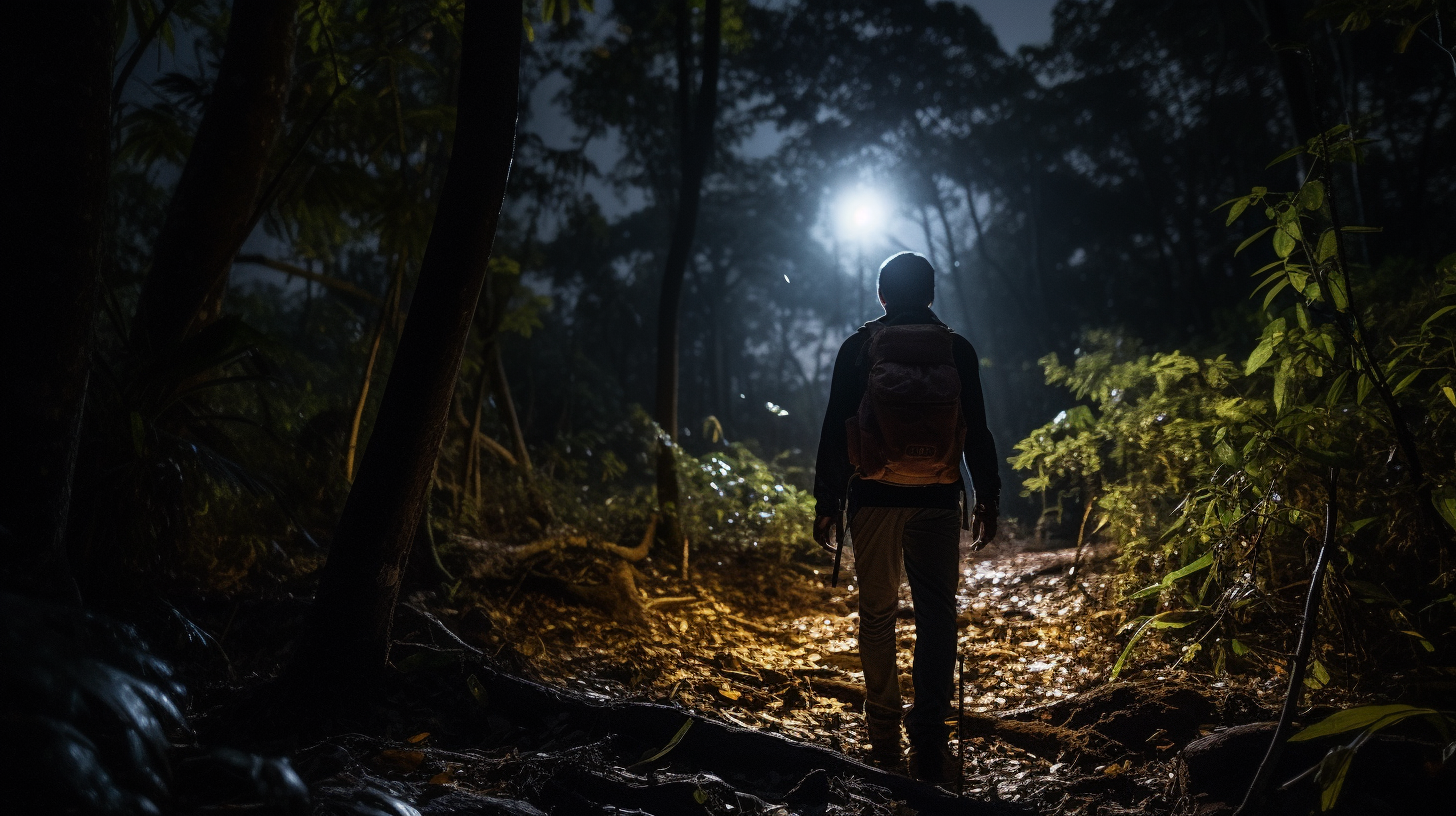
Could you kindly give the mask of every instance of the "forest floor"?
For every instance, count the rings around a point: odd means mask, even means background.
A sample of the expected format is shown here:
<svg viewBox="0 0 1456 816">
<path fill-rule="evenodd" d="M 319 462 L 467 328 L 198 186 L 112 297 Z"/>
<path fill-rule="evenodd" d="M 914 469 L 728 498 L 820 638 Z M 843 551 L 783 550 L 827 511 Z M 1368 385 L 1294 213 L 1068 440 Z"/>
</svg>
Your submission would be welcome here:
<svg viewBox="0 0 1456 816">
<path fill-rule="evenodd" d="M 1216 676 L 1176 666 L 1176 639 L 1144 638 L 1115 682 L 1108 676 L 1126 642 L 1124 609 L 1112 601 L 1112 545 L 1089 547 L 1074 575 L 1075 550 L 1012 536 L 979 553 L 964 551 L 958 603 L 959 647 L 964 663 L 958 733 L 963 779 L 938 788 L 868 766 L 852 560 L 846 559 L 839 589 L 827 587 L 826 562 L 697 552 L 684 579 L 680 560 L 630 547 L 561 529 L 521 546 L 457 536 L 443 552 L 457 583 L 401 599 L 389 672 L 375 681 L 331 685 L 279 709 L 269 690 L 307 611 L 311 583 L 302 574 L 266 596 L 200 601 L 185 613 L 218 638 L 184 638 L 201 652 L 184 663 L 194 741 L 179 746 L 183 813 L 290 812 L 326 816 L 933 816 L 938 813 L 983 816 L 1228 816 L 1265 752 L 1287 680 L 1277 660 L 1253 674 Z M 1448 814 L 1456 776 L 1428 762 L 1431 744 L 1392 737 L 1364 751 L 1350 770 L 1337 814 Z M 1340 735 L 1287 745 L 1273 777 L 1279 786 L 1264 813 L 1312 812 L 1320 798 L 1311 770 L 1342 740 Z M 914 617 L 906 593 L 898 626 L 901 685 L 909 699 Z M 288 760 L 299 775 L 274 773 L 267 762 L 205 746 L 234 747 Z M 1305 726 L 1356 700 L 1326 699 L 1296 717 Z M 290 808 L 279 807 L 282 788 L 297 796 Z"/>
<path fill-rule="evenodd" d="M 776 734 L 865 762 L 867 753 L 852 560 L 847 553 L 839 589 L 828 588 L 827 569 L 769 558 L 700 556 L 684 581 L 680 563 L 645 557 L 631 569 L 643 603 L 640 612 L 585 602 L 581 584 L 604 572 L 602 557 L 570 546 L 537 552 L 525 563 L 501 558 L 498 544 L 457 538 L 451 565 L 465 574 L 451 597 L 427 604 L 449 628 L 509 671 L 593 700 L 642 702 L 674 707 L 740 728 Z M 1174 657 L 1150 638 L 1116 684 L 1108 684 L 1109 671 L 1122 647 L 1123 611 L 1110 603 L 1109 580 L 1100 569 L 1114 553 L 1109 546 L 1089 548 L 1075 576 L 1069 576 L 1076 550 L 1039 547 L 1027 538 L 1012 538 L 976 554 L 965 548 L 958 603 L 964 715 L 961 726 L 964 779 L 957 787 L 968 798 L 1048 815 L 1195 812 L 1178 752 L 1189 742 L 1227 725 L 1270 719 L 1281 690 L 1274 681 L 1229 681 L 1167 668 Z M 898 626 L 901 684 L 908 702 L 914 625 L 906 588 Z"/>
</svg>

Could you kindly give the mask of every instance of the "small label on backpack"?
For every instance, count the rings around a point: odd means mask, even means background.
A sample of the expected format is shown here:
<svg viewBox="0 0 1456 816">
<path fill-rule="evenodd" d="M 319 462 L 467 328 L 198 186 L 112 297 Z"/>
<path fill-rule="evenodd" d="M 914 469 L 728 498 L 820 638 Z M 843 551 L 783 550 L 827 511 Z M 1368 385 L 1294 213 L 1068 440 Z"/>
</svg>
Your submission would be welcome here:
<svg viewBox="0 0 1456 816">
<path fill-rule="evenodd" d="M 932 458 L 935 454 L 935 447 L 926 445 L 907 445 L 904 450 L 906 458 Z"/>
</svg>

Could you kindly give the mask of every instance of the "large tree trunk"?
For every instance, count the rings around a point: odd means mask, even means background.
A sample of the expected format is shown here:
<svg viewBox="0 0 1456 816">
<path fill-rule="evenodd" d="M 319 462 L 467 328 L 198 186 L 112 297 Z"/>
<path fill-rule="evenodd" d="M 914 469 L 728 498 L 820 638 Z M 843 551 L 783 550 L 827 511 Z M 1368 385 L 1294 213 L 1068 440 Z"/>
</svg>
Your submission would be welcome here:
<svg viewBox="0 0 1456 816">
<path fill-rule="evenodd" d="M 87 387 L 96 290 L 101 262 L 110 146 L 111 78 L 115 31 L 112 0 L 93 0 L 73 4 L 22 3 L 6 9 L 12 35 L 4 51 L 3 95 L 10 112 L 0 119 L 0 141 L 8 146 L 0 159 L 0 184 L 5 191 L 0 216 L 9 263 L 0 278 L 0 446 L 0 545 L 9 552 L 0 552 L 0 589 L 21 590 L 57 598 L 77 597 L 65 563 L 63 544 L 82 409 Z"/>
<path fill-rule="evenodd" d="M 708 0 L 705 8 L 702 83 L 695 107 L 689 102 L 691 25 L 687 2 L 678 0 L 677 21 L 680 121 L 683 129 L 681 174 L 676 216 L 662 280 L 658 310 L 655 408 L 654 417 L 664 437 L 659 440 L 657 463 L 658 504 L 664 518 L 664 538 L 674 544 L 683 536 L 677 518 L 680 493 L 675 466 L 675 450 L 678 440 L 679 324 L 682 287 L 695 231 L 700 202 L 702 178 L 712 152 L 721 46 L 721 0 Z"/>
<path fill-rule="evenodd" d="M 136 350 L 147 355 L 161 352 L 218 318 L 232 260 L 247 237 L 270 154 L 280 126 L 289 88 L 297 0 L 235 0 L 219 73 L 154 248 L 151 269 L 143 285 L 132 334 Z"/>
<path fill-rule="evenodd" d="M 368 446 L 337 527 L 305 639 L 294 665 L 295 677 L 343 676 L 380 670 L 387 662 L 391 624 L 402 576 L 447 422 L 452 394 L 483 282 L 513 156 L 522 32 L 519 6 L 498 0 L 466 0 L 455 142 L 414 296 Z"/>
</svg>

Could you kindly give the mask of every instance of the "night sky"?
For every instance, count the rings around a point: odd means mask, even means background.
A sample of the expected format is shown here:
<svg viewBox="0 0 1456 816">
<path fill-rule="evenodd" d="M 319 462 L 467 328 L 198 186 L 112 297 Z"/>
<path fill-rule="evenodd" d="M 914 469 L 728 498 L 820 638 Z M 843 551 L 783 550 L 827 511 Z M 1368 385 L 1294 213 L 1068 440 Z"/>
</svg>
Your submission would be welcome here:
<svg viewBox="0 0 1456 816">
<path fill-rule="evenodd" d="M 1003 48 L 1011 51 L 1021 46 L 1042 44 L 1051 37 L 1051 10 L 1056 0 L 959 0 L 977 10 L 995 32 Z"/>
</svg>

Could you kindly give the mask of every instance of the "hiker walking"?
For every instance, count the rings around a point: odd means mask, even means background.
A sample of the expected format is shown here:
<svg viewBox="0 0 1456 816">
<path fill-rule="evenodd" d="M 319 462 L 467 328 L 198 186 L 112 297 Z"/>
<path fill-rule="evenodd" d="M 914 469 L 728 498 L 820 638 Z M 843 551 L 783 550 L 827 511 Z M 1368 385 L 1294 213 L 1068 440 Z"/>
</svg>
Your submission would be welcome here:
<svg viewBox="0 0 1456 816">
<path fill-rule="evenodd" d="M 931 310 L 935 283 L 933 266 L 920 254 L 901 252 L 886 260 L 879 269 L 878 292 L 885 315 L 864 325 L 842 344 L 836 359 L 817 458 L 815 540 L 834 553 L 847 517 L 859 592 L 859 646 L 866 688 L 865 713 L 874 765 L 894 771 L 903 771 L 902 704 L 896 658 L 895 626 L 902 566 L 910 584 L 916 631 L 913 664 L 914 701 L 903 722 L 910 741 L 910 775 L 936 784 L 951 781 L 957 776 L 948 747 L 947 725 L 957 644 L 956 608 L 960 530 L 971 529 L 977 550 L 995 537 L 1000 488 L 994 442 L 987 427 L 975 349 L 964 337 L 951 331 Z M 963 455 L 974 485 L 976 502 L 972 511 L 960 471 Z"/>
</svg>

